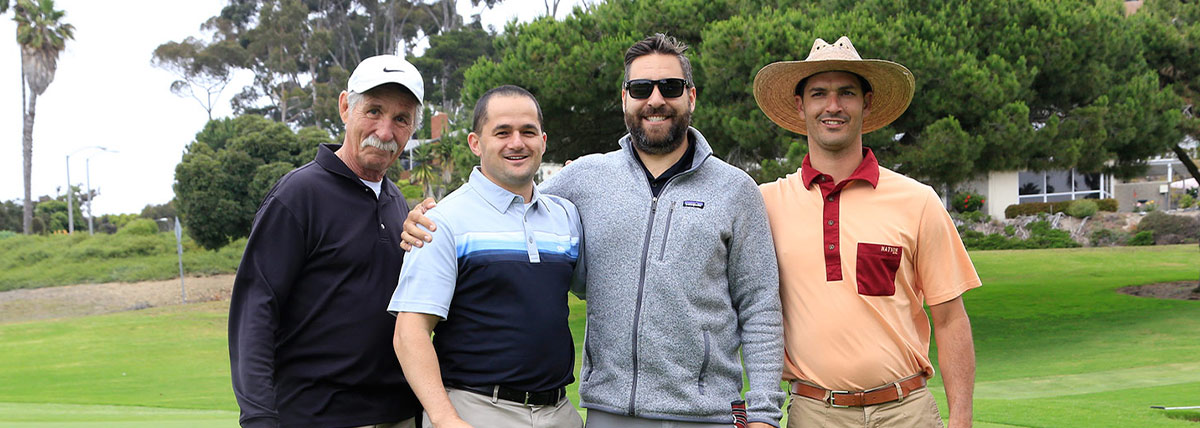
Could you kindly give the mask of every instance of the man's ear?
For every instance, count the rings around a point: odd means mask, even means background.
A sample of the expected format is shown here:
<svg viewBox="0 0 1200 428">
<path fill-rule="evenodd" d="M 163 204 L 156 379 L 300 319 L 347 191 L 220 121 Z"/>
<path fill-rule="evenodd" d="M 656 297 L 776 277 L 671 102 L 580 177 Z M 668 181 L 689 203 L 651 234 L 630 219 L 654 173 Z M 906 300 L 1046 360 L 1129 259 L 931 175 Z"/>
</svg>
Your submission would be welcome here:
<svg viewBox="0 0 1200 428">
<path fill-rule="evenodd" d="M 802 95 L 794 95 L 795 102 L 797 111 L 800 113 L 803 118 L 804 112 L 803 103 L 803 99 Z"/>
<path fill-rule="evenodd" d="M 873 99 L 873 92 L 868 92 L 864 95 L 863 116 L 865 119 L 870 113 L 870 109 L 872 105 Z"/>
<path fill-rule="evenodd" d="M 338 101 L 339 113 L 340 117 L 344 124 L 348 122 L 349 117 L 349 113 L 348 92 L 342 91 L 339 97 Z"/>
<path fill-rule="evenodd" d="M 480 157 L 482 156 L 481 151 L 479 137 L 476 133 L 472 132 L 468 135 L 468 144 L 473 154 Z"/>
<path fill-rule="evenodd" d="M 687 91 L 689 99 L 689 110 L 694 112 L 696 97 L 697 99 L 697 92 L 695 86 L 687 88 Z"/>
</svg>

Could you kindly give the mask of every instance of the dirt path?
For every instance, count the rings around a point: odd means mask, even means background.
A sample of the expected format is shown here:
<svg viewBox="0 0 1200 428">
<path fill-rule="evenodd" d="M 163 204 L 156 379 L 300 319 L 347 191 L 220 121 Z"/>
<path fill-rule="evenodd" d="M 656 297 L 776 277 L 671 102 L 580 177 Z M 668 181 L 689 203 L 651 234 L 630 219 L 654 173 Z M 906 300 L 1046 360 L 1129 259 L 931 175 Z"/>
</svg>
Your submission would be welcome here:
<svg viewBox="0 0 1200 428">
<path fill-rule="evenodd" d="M 45 319 L 83 316 L 169 305 L 181 304 L 180 280 L 169 280 L 132 283 L 115 283 L 89 284 L 31 289 L 24 289 L 0 292 L 0 323 L 7 323 Z M 233 274 L 184 278 L 189 303 L 228 299 L 233 285 Z"/>
</svg>

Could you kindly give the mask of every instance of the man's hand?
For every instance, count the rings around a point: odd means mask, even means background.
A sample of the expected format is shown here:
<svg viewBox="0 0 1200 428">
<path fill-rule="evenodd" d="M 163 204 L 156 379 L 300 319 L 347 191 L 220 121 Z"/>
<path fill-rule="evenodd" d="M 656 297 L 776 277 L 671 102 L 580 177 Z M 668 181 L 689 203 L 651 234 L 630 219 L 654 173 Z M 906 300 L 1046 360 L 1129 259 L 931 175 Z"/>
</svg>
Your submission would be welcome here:
<svg viewBox="0 0 1200 428">
<path fill-rule="evenodd" d="M 400 246 L 405 252 L 410 251 L 414 247 L 422 247 L 425 242 L 431 242 L 432 238 L 431 234 L 421 229 L 418 225 L 424 226 L 428 231 L 432 231 L 436 230 L 436 225 L 424 215 L 428 210 L 433 208 L 437 205 L 432 198 L 426 198 L 409 212 L 407 217 L 403 225 L 403 229 Z"/>
</svg>

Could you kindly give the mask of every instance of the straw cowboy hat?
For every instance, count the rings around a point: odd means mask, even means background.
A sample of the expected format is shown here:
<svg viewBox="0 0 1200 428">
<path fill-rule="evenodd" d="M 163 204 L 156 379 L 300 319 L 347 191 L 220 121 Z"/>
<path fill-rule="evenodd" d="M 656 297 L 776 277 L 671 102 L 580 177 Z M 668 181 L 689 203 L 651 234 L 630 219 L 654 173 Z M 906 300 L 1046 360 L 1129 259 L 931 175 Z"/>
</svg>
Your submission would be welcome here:
<svg viewBox="0 0 1200 428">
<path fill-rule="evenodd" d="M 759 107 L 773 122 L 786 129 L 800 134 L 807 135 L 805 118 L 798 112 L 795 96 L 795 87 L 801 80 L 818 73 L 833 71 L 843 71 L 857 74 L 866 79 L 872 88 L 873 96 L 868 115 L 864 119 L 862 132 L 867 133 L 888 125 L 902 114 L 911 102 L 915 88 L 915 81 L 911 72 L 904 66 L 890 61 L 873 59 L 863 60 L 847 37 L 843 36 L 831 45 L 821 39 L 816 40 L 805 61 L 783 61 L 770 64 L 764 67 L 757 73 L 754 83 L 754 96 Z"/>
</svg>

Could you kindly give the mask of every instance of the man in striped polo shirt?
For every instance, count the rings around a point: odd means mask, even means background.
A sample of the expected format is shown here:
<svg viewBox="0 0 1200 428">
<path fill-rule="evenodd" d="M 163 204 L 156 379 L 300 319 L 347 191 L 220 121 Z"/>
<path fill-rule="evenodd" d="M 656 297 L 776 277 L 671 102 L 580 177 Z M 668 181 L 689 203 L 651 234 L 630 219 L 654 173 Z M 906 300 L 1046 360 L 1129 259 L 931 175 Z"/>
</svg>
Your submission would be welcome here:
<svg viewBox="0 0 1200 428">
<path fill-rule="evenodd" d="M 582 420 L 565 395 L 565 386 L 573 381 L 574 346 L 568 324 L 567 293 L 578 273 L 582 228 L 575 206 L 565 199 L 540 193 L 533 181 L 547 144 L 539 105 L 531 94 L 517 86 L 503 86 L 487 91 L 475 106 L 473 131 L 467 139 L 471 149 L 482 160 L 467 182 L 426 214 L 438 224 L 432 243 L 407 253 L 397 287 L 387 310 L 397 315 L 394 342 L 396 353 L 406 376 L 425 409 L 424 426 L 449 427 L 582 427 Z"/>
</svg>

